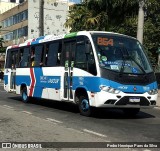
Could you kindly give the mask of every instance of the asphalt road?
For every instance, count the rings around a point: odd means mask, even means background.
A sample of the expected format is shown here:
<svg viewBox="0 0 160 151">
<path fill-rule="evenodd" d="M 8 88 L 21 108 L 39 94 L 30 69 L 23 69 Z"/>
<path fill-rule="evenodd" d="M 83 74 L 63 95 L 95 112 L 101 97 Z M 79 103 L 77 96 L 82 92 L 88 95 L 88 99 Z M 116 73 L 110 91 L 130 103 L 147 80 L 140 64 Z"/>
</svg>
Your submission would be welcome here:
<svg viewBox="0 0 160 151">
<path fill-rule="evenodd" d="M 132 142 L 149 142 L 147 143 L 156 142 L 160 142 L 160 108 L 148 109 L 141 110 L 139 114 L 133 118 L 125 116 L 121 110 L 105 109 L 100 109 L 96 110 L 96 114 L 92 117 L 85 117 L 80 115 L 77 106 L 69 103 L 52 101 L 46 100 L 35 99 L 31 102 L 26 104 L 21 101 L 21 97 L 15 94 L 4 92 L 2 83 L 0 83 L 0 138 L 1 142 L 63 142 L 125 142 L 123 143 Z M 142 150 L 146 151 L 159 150 L 154 148 L 138 148 L 128 149 L 124 148 L 119 150 Z M 89 148 L 77 149 L 71 149 L 74 150 L 89 150 Z M 97 148 L 93 150 L 107 150 L 105 149 L 99 149 Z M 58 149 L 54 150 L 62 150 L 63 146 Z M 66 148 L 63 150 L 72 150 Z"/>
</svg>

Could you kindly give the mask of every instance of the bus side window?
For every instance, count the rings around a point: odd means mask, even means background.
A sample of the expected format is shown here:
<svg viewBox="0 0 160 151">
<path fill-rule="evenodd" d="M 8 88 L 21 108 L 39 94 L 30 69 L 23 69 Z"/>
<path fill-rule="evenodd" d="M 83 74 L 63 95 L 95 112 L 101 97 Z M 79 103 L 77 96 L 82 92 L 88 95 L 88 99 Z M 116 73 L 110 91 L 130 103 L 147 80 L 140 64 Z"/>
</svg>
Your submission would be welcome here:
<svg viewBox="0 0 160 151">
<path fill-rule="evenodd" d="M 94 50 L 90 50 L 90 53 L 86 53 L 86 51 L 87 47 L 86 47 L 89 41 L 87 37 L 79 37 L 77 40 L 76 48 L 75 57 L 75 67 L 76 67 L 89 72 L 90 73 L 94 75 L 98 74 L 97 73 L 95 62 L 93 51 Z"/>
<path fill-rule="evenodd" d="M 56 66 L 57 64 L 58 54 L 59 42 L 57 42 L 49 44 L 49 48 L 47 56 L 47 59 L 46 66 L 52 67 L 50 66 Z"/>
<path fill-rule="evenodd" d="M 11 58 L 10 60 L 11 50 L 9 48 L 7 51 L 6 61 L 5 59 L 6 65 L 5 63 L 5 68 L 11 68 Z"/>
<path fill-rule="evenodd" d="M 16 50 L 15 53 L 15 68 L 19 67 L 19 50 Z"/>
<path fill-rule="evenodd" d="M 10 50 L 9 53 L 9 58 L 8 59 L 10 60 L 9 64 L 9 68 L 16 69 L 14 68 L 18 67 L 18 50 L 16 49 L 12 49 L 14 50 Z M 8 57 L 8 56 L 7 55 L 7 57 Z"/>
<path fill-rule="evenodd" d="M 29 54 L 30 56 L 29 48 L 24 48 L 21 55 L 22 60 L 21 60 L 19 64 L 20 64 L 20 67 L 29 67 Z"/>
<path fill-rule="evenodd" d="M 19 56 L 19 67 L 22 67 L 23 57 L 23 53 L 24 49 L 22 49 L 24 48 L 20 49 Z"/>
<path fill-rule="evenodd" d="M 62 48 L 62 44 L 60 42 L 58 50 L 57 61 L 56 65 L 59 66 L 60 66 L 61 62 L 61 56 Z"/>
<path fill-rule="evenodd" d="M 49 45 L 46 45 L 45 54 L 45 67 L 47 65 L 48 57 Z"/>
<path fill-rule="evenodd" d="M 31 65 L 32 67 L 35 66 L 35 47 L 32 46 L 31 49 Z"/>
<path fill-rule="evenodd" d="M 82 43 L 77 44 L 75 56 L 75 67 L 82 69 L 87 71 L 87 62 L 85 50 L 85 43 L 84 42 Z"/>
<path fill-rule="evenodd" d="M 34 61 L 33 66 L 40 67 L 38 66 L 42 66 L 43 60 L 43 52 L 44 50 L 43 45 L 39 45 L 35 47 L 35 53 L 33 54 L 34 56 Z"/>
</svg>

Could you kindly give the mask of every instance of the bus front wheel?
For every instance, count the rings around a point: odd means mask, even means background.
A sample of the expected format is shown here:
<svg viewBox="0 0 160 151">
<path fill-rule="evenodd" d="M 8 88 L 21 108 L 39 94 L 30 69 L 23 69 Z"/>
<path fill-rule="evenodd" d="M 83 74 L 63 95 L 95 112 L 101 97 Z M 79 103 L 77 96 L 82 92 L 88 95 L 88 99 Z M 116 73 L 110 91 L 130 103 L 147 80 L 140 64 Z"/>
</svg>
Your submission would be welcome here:
<svg viewBox="0 0 160 151">
<path fill-rule="evenodd" d="M 27 89 L 28 88 L 24 87 L 21 92 L 22 97 L 22 101 L 25 103 L 29 102 L 29 98 L 27 94 Z"/>
<path fill-rule="evenodd" d="M 80 114 L 84 116 L 91 116 L 91 108 L 89 104 L 89 101 L 87 97 L 82 95 L 82 96 L 79 97 L 79 106 Z"/>
</svg>

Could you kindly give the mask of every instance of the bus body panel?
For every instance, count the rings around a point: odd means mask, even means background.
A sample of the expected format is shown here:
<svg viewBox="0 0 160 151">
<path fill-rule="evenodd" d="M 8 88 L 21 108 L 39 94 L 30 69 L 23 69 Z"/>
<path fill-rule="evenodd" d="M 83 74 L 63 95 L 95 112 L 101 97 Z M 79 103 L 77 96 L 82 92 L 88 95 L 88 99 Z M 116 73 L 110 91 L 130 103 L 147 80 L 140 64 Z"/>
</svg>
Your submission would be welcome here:
<svg viewBox="0 0 160 151">
<path fill-rule="evenodd" d="M 62 68 L 52 67 L 40 68 L 42 67 L 38 68 L 17 68 L 16 83 L 16 84 L 19 89 L 15 92 L 18 94 L 20 93 L 20 89 L 21 85 L 24 84 L 29 88 L 28 91 L 28 95 L 32 97 L 44 98 L 49 99 L 60 100 L 60 92 L 61 94 L 60 88 L 62 89 L 62 87 L 60 87 L 61 84 L 63 82 L 60 77 L 62 77 L 63 72 L 61 71 L 64 71 L 63 66 Z"/>
<path fill-rule="evenodd" d="M 13 90 L 13 80 L 14 80 L 16 79 L 13 79 L 12 74 L 13 74 L 12 69 L 5 69 L 4 74 L 5 72 L 4 77 L 4 89 L 8 92 L 12 92 Z"/>
<path fill-rule="evenodd" d="M 157 93 L 153 94 L 148 93 L 153 90 L 157 90 L 157 85 L 156 81 L 146 84 L 123 84 L 119 82 L 102 77 L 100 69 L 100 65 L 95 46 L 91 36 L 90 32 L 83 31 L 83 32 L 74 33 L 76 36 L 72 39 L 68 38 L 65 42 L 65 35 L 61 36 L 49 36 L 41 37 L 36 40 L 30 40 L 30 42 L 20 45 L 29 48 L 33 45 L 38 44 L 42 44 L 46 42 L 51 42 L 58 39 L 63 40 L 62 45 L 70 47 L 71 50 L 63 50 L 64 64 L 60 66 L 56 66 L 48 67 L 42 66 L 32 67 L 16 68 L 15 81 L 16 91 L 17 95 L 21 93 L 21 86 L 26 84 L 27 90 L 27 95 L 31 97 L 35 97 L 53 100 L 62 101 L 69 101 L 74 103 L 78 103 L 75 100 L 75 92 L 79 89 L 85 90 L 88 95 L 89 102 L 90 106 L 97 107 L 109 107 L 128 108 L 132 108 L 151 107 L 155 106 L 158 95 Z M 72 46 L 77 45 L 75 37 L 79 35 L 82 35 L 87 37 L 90 41 L 92 47 L 96 70 L 97 74 L 95 75 L 91 74 L 90 72 L 71 65 L 73 60 L 68 60 L 73 57 L 72 50 Z M 12 91 L 11 87 L 12 79 L 12 69 L 6 67 L 4 75 L 4 88 L 7 92 Z M 142 69 L 135 63 L 138 69 L 144 74 Z M 117 69 L 118 66 L 112 65 L 112 69 Z M 94 32 L 97 33 L 107 33 L 105 32 Z M 123 61 L 122 63 L 117 65 L 125 64 Z M 122 34 L 115 34 L 120 36 Z M 107 75 L 108 73 L 106 69 L 105 68 Z M 132 37 L 126 36 L 124 36 L 130 38 Z M 123 74 L 122 70 L 120 74 Z M 47 46 L 45 44 L 44 48 Z M 110 63 L 115 63 L 114 61 Z M 65 51 L 67 52 L 65 55 Z M 64 94 L 67 93 L 67 95 Z"/>
</svg>

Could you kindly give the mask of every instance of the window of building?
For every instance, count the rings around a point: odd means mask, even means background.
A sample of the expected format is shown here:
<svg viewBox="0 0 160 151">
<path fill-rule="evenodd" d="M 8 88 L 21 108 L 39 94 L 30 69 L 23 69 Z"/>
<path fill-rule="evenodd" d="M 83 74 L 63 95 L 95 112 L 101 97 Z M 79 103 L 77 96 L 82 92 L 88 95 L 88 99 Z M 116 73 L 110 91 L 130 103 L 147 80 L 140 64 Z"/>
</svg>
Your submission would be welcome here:
<svg viewBox="0 0 160 151">
<path fill-rule="evenodd" d="M 26 10 L 24 11 L 19 13 L 8 18 L 7 18 L 3 21 L 2 22 L 2 27 L 5 28 L 9 26 L 11 26 L 18 23 L 24 21 L 22 20 L 27 20 L 28 18 L 28 10 Z"/>
<path fill-rule="evenodd" d="M 24 26 L 26 27 L 23 27 L 23 36 L 28 36 L 28 26 Z"/>
<path fill-rule="evenodd" d="M 17 1 L 15 0 L 11 0 L 9 1 L 15 3 Z"/>
<path fill-rule="evenodd" d="M 17 15 L 14 15 L 13 18 L 13 24 L 16 24 L 17 22 Z"/>
<path fill-rule="evenodd" d="M 12 15 L 9 19 L 10 25 L 11 27 L 13 24 L 13 17 Z"/>
<path fill-rule="evenodd" d="M 23 35 L 23 30 L 24 29 L 20 28 L 18 30 L 18 38 L 22 37 Z"/>
<path fill-rule="evenodd" d="M 13 39 L 17 39 L 18 37 L 18 30 L 17 29 L 13 31 Z"/>
<path fill-rule="evenodd" d="M 23 3 L 25 1 L 23 0 L 19 0 L 19 3 Z"/>
</svg>

